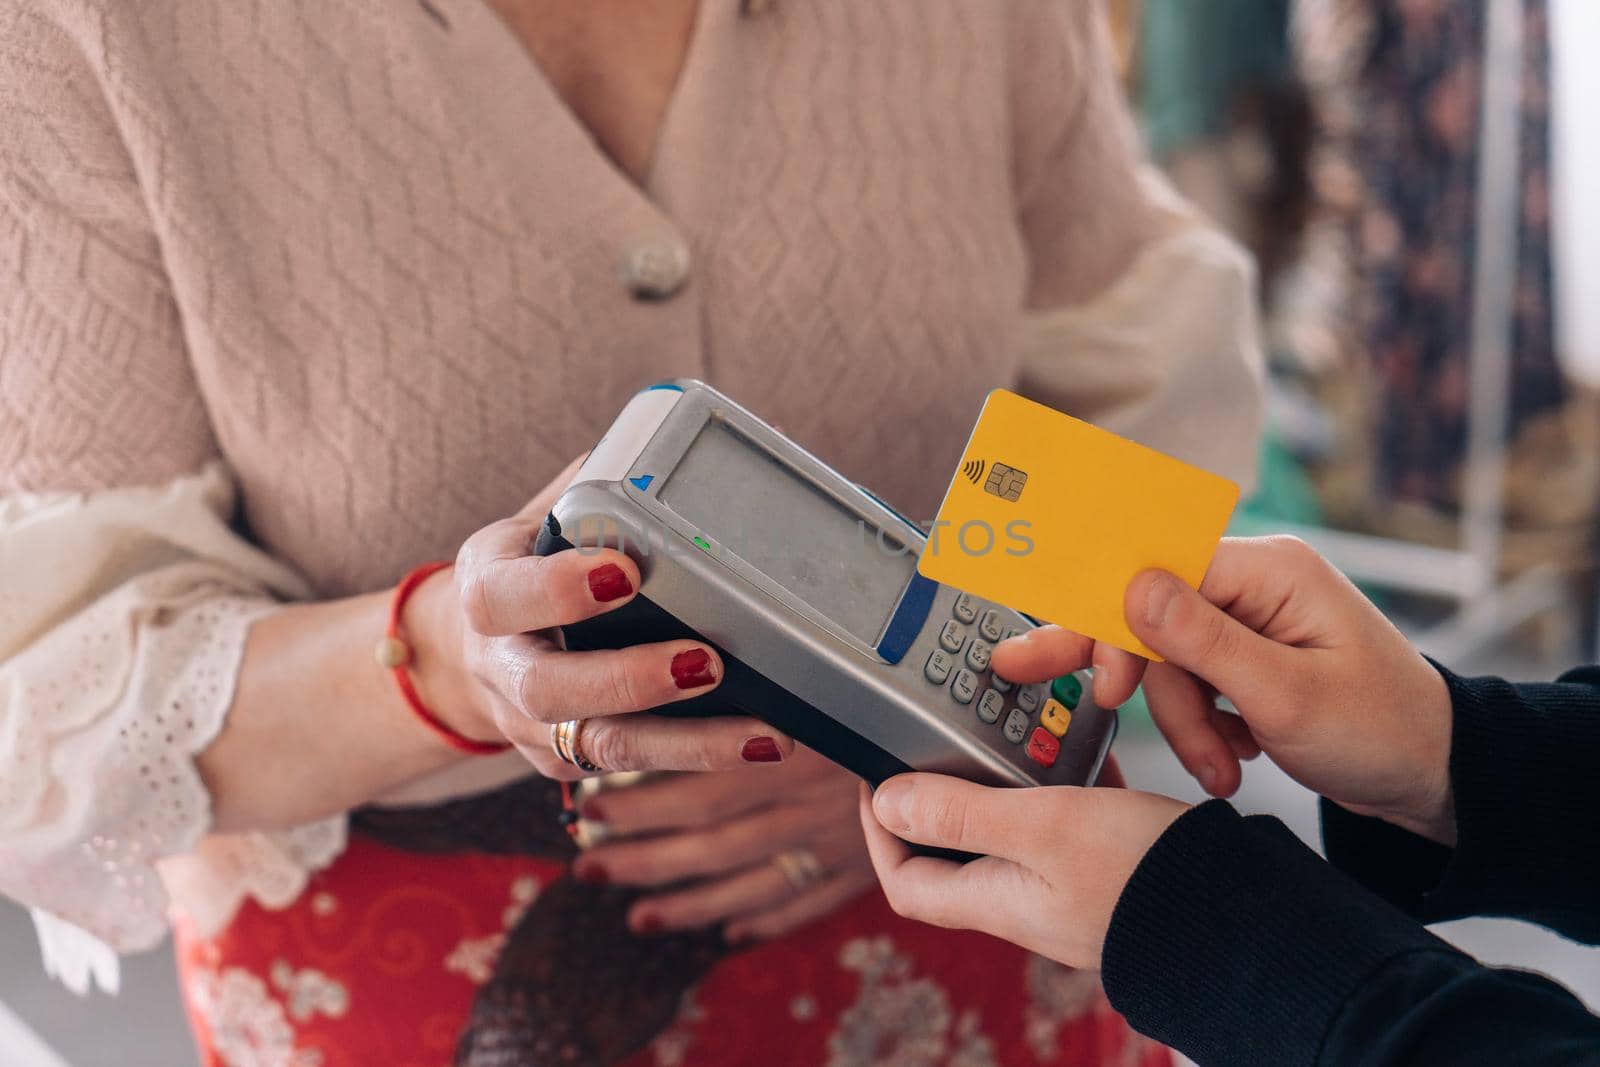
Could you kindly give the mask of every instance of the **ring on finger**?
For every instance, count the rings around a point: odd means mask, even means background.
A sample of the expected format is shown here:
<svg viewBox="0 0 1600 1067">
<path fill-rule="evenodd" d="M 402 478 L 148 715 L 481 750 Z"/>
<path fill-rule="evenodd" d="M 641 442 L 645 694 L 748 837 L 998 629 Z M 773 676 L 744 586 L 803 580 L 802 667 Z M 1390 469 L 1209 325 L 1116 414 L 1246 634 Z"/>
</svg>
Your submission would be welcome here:
<svg viewBox="0 0 1600 1067">
<path fill-rule="evenodd" d="M 820 859 L 810 849 L 796 848 L 783 851 L 775 855 L 771 862 L 786 879 L 794 889 L 800 890 L 810 887 L 823 879 L 827 872 Z"/>
<path fill-rule="evenodd" d="M 581 733 L 585 720 L 575 719 L 559 722 L 551 727 L 551 742 L 554 752 L 562 761 L 575 766 L 588 773 L 600 773 L 603 769 L 585 757 L 581 748 Z"/>
<path fill-rule="evenodd" d="M 574 825 L 574 839 L 580 850 L 587 850 L 601 845 L 615 836 L 614 832 L 607 824 L 586 819 L 579 818 Z"/>
</svg>

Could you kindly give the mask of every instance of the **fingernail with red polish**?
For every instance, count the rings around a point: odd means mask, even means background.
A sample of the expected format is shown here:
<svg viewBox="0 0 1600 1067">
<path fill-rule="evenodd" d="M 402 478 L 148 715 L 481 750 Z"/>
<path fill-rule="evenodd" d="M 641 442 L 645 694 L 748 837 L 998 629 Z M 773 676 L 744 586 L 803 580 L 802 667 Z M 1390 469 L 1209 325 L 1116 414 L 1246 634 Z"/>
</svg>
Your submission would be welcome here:
<svg viewBox="0 0 1600 1067">
<path fill-rule="evenodd" d="M 601 823 L 607 821 L 602 804 L 598 801 L 587 801 L 579 808 L 579 817 L 586 821 Z"/>
<path fill-rule="evenodd" d="M 700 648 L 694 648 L 678 653 L 673 659 L 671 665 L 671 673 L 677 688 L 685 690 L 703 687 L 716 681 L 709 652 Z"/>
<path fill-rule="evenodd" d="M 610 880 L 609 872 L 601 865 L 597 863 L 590 863 L 577 866 L 574 870 L 574 878 L 581 883 L 589 885 L 606 885 Z"/>
<path fill-rule="evenodd" d="M 665 924 L 659 916 L 653 915 L 645 915 L 636 920 L 632 925 L 635 933 L 644 936 L 649 936 L 661 933 L 665 928 Z"/>
<path fill-rule="evenodd" d="M 768 736 L 756 736 L 745 741 L 741 751 L 741 756 L 744 761 L 754 763 L 768 763 L 781 762 L 782 754 L 775 740 Z"/>
<path fill-rule="evenodd" d="M 588 584 L 592 595 L 597 602 L 606 603 L 627 597 L 633 593 L 633 585 L 627 573 L 617 564 L 606 564 L 591 571 L 588 575 Z"/>
</svg>

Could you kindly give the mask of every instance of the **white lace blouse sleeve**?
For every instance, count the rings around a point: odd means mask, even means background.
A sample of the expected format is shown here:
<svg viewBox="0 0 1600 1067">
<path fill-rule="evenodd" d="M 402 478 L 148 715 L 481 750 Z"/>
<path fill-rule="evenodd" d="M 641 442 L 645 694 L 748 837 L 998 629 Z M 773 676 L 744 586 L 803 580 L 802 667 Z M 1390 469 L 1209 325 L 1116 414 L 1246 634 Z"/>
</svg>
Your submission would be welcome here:
<svg viewBox="0 0 1600 1067">
<path fill-rule="evenodd" d="M 164 935 L 169 901 L 205 930 L 218 929 L 247 894 L 279 908 L 296 898 L 310 872 L 331 861 L 344 846 L 342 818 L 282 833 L 208 836 L 211 802 L 193 760 L 223 726 L 249 627 L 284 599 L 306 599 L 311 592 L 297 575 L 238 536 L 228 525 L 234 503 L 231 482 L 219 463 L 199 473 L 156 489 L 112 489 L 83 494 L 20 494 L 0 499 L 0 706 L 0 891 L 33 909 L 48 970 L 79 991 L 93 979 L 109 989 L 116 983 L 116 953 L 151 947 Z"/>
<path fill-rule="evenodd" d="M 1141 186 L 1162 220 L 1159 236 L 1143 245 L 1130 266 L 1100 294 L 1078 305 L 1031 312 L 1024 325 L 1022 391 L 1037 400 L 1236 481 L 1249 490 L 1255 482 L 1264 418 L 1264 371 L 1253 260 L 1243 248 L 1209 224 L 1173 192 L 1162 177 L 1148 171 L 1141 176 Z"/>
</svg>

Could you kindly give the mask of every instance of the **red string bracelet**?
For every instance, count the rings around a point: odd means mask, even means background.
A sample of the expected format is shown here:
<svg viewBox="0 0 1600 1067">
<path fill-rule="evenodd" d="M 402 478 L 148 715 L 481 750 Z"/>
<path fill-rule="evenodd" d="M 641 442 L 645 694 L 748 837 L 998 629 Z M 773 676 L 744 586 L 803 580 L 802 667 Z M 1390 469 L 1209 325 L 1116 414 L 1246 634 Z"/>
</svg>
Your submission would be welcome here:
<svg viewBox="0 0 1600 1067">
<path fill-rule="evenodd" d="M 411 658 L 411 648 L 399 635 L 400 621 L 405 603 L 425 580 L 451 564 L 443 561 L 425 564 L 408 573 L 396 587 L 388 617 L 385 634 L 375 651 L 378 664 L 391 671 L 399 691 L 413 715 L 445 743 L 462 752 L 474 755 L 492 755 L 504 752 L 512 747 L 508 743 L 479 741 L 467 737 L 450 727 L 423 703 L 413 684 L 407 668 Z"/>
<path fill-rule="evenodd" d="M 578 826 L 579 816 L 576 808 L 573 788 L 571 782 L 563 780 L 560 784 L 562 807 L 558 820 L 572 839 L 577 840 L 579 830 Z"/>
</svg>

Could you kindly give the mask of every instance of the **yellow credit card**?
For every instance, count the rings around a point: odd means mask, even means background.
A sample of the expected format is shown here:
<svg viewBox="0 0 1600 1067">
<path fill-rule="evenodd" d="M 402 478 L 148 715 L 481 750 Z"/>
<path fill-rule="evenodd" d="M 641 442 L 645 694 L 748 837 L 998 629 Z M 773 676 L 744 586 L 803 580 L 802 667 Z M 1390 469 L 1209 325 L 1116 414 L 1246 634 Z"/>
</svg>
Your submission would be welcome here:
<svg viewBox="0 0 1600 1067">
<path fill-rule="evenodd" d="M 919 572 L 926 577 L 1151 659 L 1160 659 L 1131 633 L 1124 617 L 1124 596 L 1131 579 L 1143 569 L 1163 568 L 1198 588 L 1239 498 L 1241 489 L 1230 481 L 1005 390 L 990 393 L 918 563 Z"/>
</svg>

